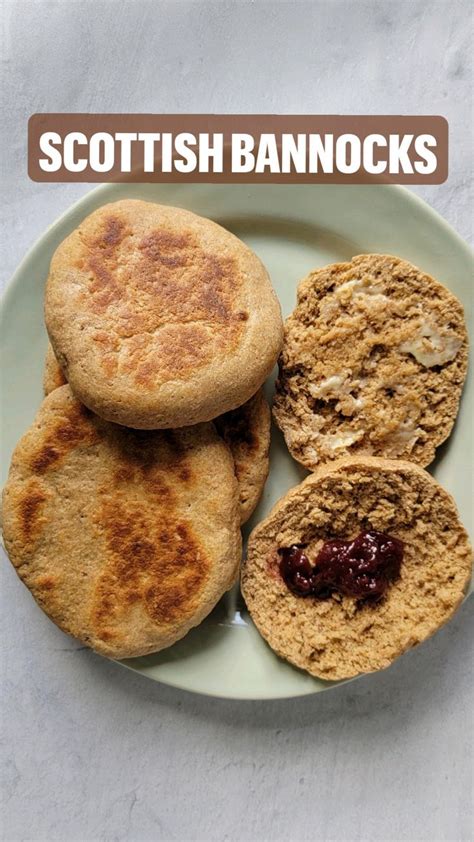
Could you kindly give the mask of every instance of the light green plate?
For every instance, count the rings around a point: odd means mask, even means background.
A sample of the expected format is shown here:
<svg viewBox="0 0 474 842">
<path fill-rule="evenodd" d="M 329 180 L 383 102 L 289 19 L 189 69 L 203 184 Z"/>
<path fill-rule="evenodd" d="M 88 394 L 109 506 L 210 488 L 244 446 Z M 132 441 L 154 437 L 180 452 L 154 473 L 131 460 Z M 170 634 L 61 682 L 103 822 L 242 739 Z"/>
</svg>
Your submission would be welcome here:
<svg viewBox="0 0 474 842">
<path fill-rule="evenodd" d="M 95 189 L 78 202 L 47 231 L 22 262 L 4 298 L 2 340 L 4 441 L 2 467 L 2 482 L 6 476 L 13 446 L 32 420 L 40 402 L 43 362 L 47 339 L 43 323 L 43 288 L 52 254 L 59 243 L 88 214 L 102 204 L 122 198 L 139 198 L 180 206 L 216 220 L 249 244 L 267 265 L 286 317 L 294 307 L 297 282 L 311 269 L 364 252 L 388 252 L 410 260 L 440 280 L 462 300 L 470 321 L 472 256 L 467 246 L 433 210 L 405 189 L 393 186 L 107 185 Z M 207 619 L 179 643 L 162 653 L 125 662 L 127 666 L 163 683 L 205 694 L 235 698 L 280 698 L 315 693 L 335 685 L 314 679 L 278 659 L 255 630 L 245 611 L 239 593 L 230 592 Z M 434 464 L 432 473 L 454 495 L 465 523 L 470 513 L 470 490 L 472 387 L 465 390 L 456 429 Z M 265 516 L 275 501 L 305 475 L 290 457 L 279 433 L 274 429 L 271 456 L 271 473 L 261 502 L 245 533 Z M 267 383 L 269 397 L 274 385 Z"/>
</svg>

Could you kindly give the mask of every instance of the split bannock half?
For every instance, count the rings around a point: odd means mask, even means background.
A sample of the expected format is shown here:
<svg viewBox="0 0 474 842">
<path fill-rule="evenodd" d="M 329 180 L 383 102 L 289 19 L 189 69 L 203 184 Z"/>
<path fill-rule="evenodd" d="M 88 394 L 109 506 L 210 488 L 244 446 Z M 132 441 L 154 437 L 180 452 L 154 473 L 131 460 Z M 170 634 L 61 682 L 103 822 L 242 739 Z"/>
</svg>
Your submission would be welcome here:
<svg viewBox="0 0 474 842">
<path fill-rule="evenodd" d="M 274 415 L 293 457 L 310 470 L 345 456 L 369 455 L 407 459 L 425 467 L 434 459 L 436 448 L 449 436 L 456 417 L 467 368 L 468 342 L 462 306 L 455 296 L 437 281 L 404 260 L 386 255 L 368 254 L 356 257 L 349 263 L 331 265 L 314 271 L 299 284 L 296 308 L 285 324 L 285 335 L 274 407 Z"/>
<path fill-rule="evenodd" d="M 312 474 L 277 503 L 267 518 L 255 528 L 249 539 L 247 559 L 243 562 L 241 586 L 250 614 L 259 631 L 278 655 L 315 676 L 330 680 L 343 679 L 385 668 L 397 657 L 432 634 L 450 618 L 461 602 L 471 575 L 472 551 L 452 498 L 425 470 L 409 462 L 359 456 L 339 461 Z M 349 597 L 335 591 L 324 598 L 297 595 L 289 589 L 280 572 L 281 549 L 295 546 L 302 547 L 310 560 L 315 560 L 323 544 L 331 539 L 350 541 L 368 529 L 387 534 L 403 544 L 403 558 L 398 576 L 389 583 L 385 595 L 376 602 Z"/>
</svg>

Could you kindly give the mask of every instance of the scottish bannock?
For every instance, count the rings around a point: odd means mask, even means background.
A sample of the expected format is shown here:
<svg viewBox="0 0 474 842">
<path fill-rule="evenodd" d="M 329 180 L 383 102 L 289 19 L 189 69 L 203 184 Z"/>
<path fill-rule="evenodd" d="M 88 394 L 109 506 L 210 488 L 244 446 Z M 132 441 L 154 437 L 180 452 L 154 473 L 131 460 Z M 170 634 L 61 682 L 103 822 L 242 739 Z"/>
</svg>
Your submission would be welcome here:
<svg viewBox="0 0 474 842">
<path fill-rule="evenodd" d="M 410 462 L 360 456 L 346 459 L 318 469 L 278 502 L 267 518 L 255 528 L 249 539 L 248 554 L 242 569 L 242 591 L 253 621 L 265 639 L 278 655 L 315 676 L 329 680 L 343 679 L 385 668 L 402 653 L 430 636 L 451 617 L 461 602 L 471 575 L 472 551 L 452 498 L 426 471 Z"/>
<path fill-rule="evenodd" d="M 114 658 L 139 656 L 168 647 L 201 621 L 236 580 L 241 552 L 240 519 L 237 484 L 231 452 L 210 422 L 175 431 L 135 431 L 106 422 L 85 408 L 66 385 L 52 391 L 44 401 L 33 424 L 16 447 L 3 496 L 3 533 L 6 550 L 17 572 L 44 611 L 61 628 L 101 654 Z"/>
<path fill-rule="evenodd" d="M 317 466 L 345 456 L 368 455 L 407 459 L 425 467 L 434 459 L 436 448 L 449 436 L 456 417 L 467 367 L 468 343 L 462 305 L 443 285 L 406 261 L 387 255 L 368 254 L 356 257 L 349 263 L 331 265 L 311 273 L 298 287 L 297 306 L 286 322 L 284 343 L 274 405 L 274 416 L 283 433 L 292 456 L 312 471 Z"/>
<path fill-rule="evenodd" d="M 75 395 L 96 414 L 110 421 L 138 429 L 175 428 L 210 420 L 245 403 L 255 394 L 273 368 L 281 348 L 283 330 L 279 304 L 261 260 L 240 240 L 217 224 L 185 210 L 136 200 L 124 200 L 101 207 L 85 219 L 57 249 L 52 259 L 45 295 L 45 320 L 53 350 Z"/>
<path fill-rule="evenodd" d="M 234 460 L 235 471 L 239 487 L 239 495 L 241 523 L 245 523 L 251 516 L 261 496 L 269 470 L 269 457 L 271 414 L 269 406 L 261 388 L 252 398 L 240 407 L 214 419 L 214 423 L 218 431 L 230 449 Z M 67 382 L 50 344 L 48 344 L 43 379 L 43 388 L 46 395 Z"/>
</svg>

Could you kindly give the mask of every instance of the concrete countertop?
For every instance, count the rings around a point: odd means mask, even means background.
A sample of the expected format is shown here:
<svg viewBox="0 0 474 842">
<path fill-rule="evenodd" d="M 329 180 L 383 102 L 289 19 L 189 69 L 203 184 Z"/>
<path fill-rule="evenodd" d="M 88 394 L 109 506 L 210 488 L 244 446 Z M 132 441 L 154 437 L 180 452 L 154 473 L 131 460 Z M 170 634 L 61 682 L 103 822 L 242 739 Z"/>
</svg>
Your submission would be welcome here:
<svg viewBox="0 0 474 842">
<path fill-rule="evenodd" d="M 320 695 L 292 701 L 245 703 L 220 701 L 183 693 L 147 680 L 93 654 L 62 634 L 36 607 L 8 564 L 2 564 L 2 640 L 4 771 L 3 839 L 7 842 L 68 842 L 180 840 L 234 842 L 270 840 L 326 840 L 374 842 L 381 840 L 467 840 L 471 838 L 471 772 L 472 612 L 468 603 L 445 629 L 387 671 Z M 420 113 L 445 115 L 450 123 L 450 177 L 444 185 L 415 189 L 467 239 L 472 239 L 471 205 L 470 12 L 469 2 L 337 2 L 163 2 L 123 0 L 10 2 L 4 8 L 3 77 L 7 95 L 3 118 L 4 174 L 2 274 L 5 284 L 28 248 L 55 218 L 88 189 L 88 185 L 34 184 L 26 174 L 26 122 L 35 111 L 354 113 Z"/>
</svg>

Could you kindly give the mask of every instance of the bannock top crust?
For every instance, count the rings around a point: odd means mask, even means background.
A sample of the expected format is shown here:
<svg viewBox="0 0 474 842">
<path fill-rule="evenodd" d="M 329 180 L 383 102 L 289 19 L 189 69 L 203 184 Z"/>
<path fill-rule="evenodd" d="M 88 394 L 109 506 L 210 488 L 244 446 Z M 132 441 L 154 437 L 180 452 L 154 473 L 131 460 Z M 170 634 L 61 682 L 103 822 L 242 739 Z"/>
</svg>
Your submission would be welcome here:
<svg viewBox="0 0 474 842">
<path fill-rule="evenodd" d="M 125 200 L 103 206 L 89 216 L 59 247 L 52 259 L 45 297 L 45 320 L 54 352 L 75 394 L 85 405 L 104 418 L 130 427 L 147 429 L 179 427 L 211 419 L 244 403 L 257 391 L 273 367 L 281 347 L 282 329 L 280 308 L 267 273 L 257 256 L 239 239 L 215 223 L 184 210 L 135 200 Z"/>
<path fill-rule="evenodd" d="M 252 398 L 240 407 L 214 419 L 214 423 L 218 431 L 230 449 L 234 460 L 235 471 L 239 487 L 240 514 L 242 525 L 250 518 L 261 496 L 269 472 L 269 457 L 271 413 L 261 388 Z M 66 380 L 50 344 L 48 344 L 45 362 L 43 385 L 45 395 L 65 384 Z"/>
<path fill-rule="evenodd" d="M 3 497 L 3 531 L 6 550 L 19 575 L 44 611 L 62 628 L 102 654 L 115 658 L 134 657 L 163 649 L 178 640 L 205 617 L 236 578 L 241 552 L 237 485 L 231 453 L 211 423 L 176 431 L 135 432 L 104 421 L 79 404 L 67 385 L 54 390 L 44 401 L 33 424 L 16 447 Z"/>
</svg>

